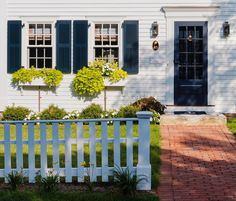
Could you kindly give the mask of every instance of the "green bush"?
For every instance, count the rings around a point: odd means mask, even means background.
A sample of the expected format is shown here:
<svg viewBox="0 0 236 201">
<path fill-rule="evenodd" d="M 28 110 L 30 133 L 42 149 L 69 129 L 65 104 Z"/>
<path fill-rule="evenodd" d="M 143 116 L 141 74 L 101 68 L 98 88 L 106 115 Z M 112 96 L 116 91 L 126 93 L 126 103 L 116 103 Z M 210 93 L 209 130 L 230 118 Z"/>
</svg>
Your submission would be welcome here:
<svg viewBox="0 0 236 201">
<path fill-rule="evenodd" d="M 27 117 L 26 116 L 30 114 L 31 110 L 25 107 L 19 106 L 8 106 L 3 112 L 3 120 L 6 121 L 10 121 L 23 120 Z"/>
<path fill-rule="evenodd" d="M 92 104 L 90 105 L 81 111 L 80 115 L 80 119 L 97 119 L 102 117 L 102 115 L 104 112 L 101 106 L 97 104 Z"/>
<path fill-rule="evenodd" d="M 42 177 L 41 175 L 38 175 L 35 177 L 36 183 L 38 187 L 40 192 L 47 192 L 45 193 L 56 192 L 58 190 L 60 181 L 60 178 L 58 174 L 54 174 L 52 170 L 51 172 L 48 173 L 46 177 Z"/>
<path fill-rule="evenodd" d="M 6 178 L 9 186 L 10 186 L 10 187 L 12 191 L 17 191 L 20 185 L 23 184 L 23 178 L 24 180 L 23 173 L 22 171 L 19 172 L 15 171 L 11 171 L 7 176 Z"/>
<path fill-rule="evenodd" d="M 95 68 L 89 68 L 85 67 L 78 71 L 78 72 L 73 80 L 72 87 L 73 85 L 73 90 L 76 94 L 83 95 L 95 95 L 101 92 L 104 88 L 104 82 L 103 77 L 101 72 Z"/>
<path fill-rule="evenodd" d="M 143 98 L 138 100 L 131 104 L 133 106 L 140 108 L 140 110 L 145 111 L 149 111 L 153 110 L 159 113 L 160 114 L 164 114 L 164 110 L 166 109 L 166 106 L 161 104 L 160 102 L 153 97 L 149 97 L 147 98 Z"/>
<path fill-rule="evenodd" d="M 31 83 L 34 79 L 38 78 L 42 78 L 45 84 L 50 87 L 58 87 L 63 79 L 63 74 L 61 71 L 54 69 L 45 68 L 39 69 L 33 67 L 28 69 L 22 68 L 12 74 L 12 81 L 14 84 L 25 83 Z"/>
<path fill-rule="evenodd" d="M 64 115 L 65 117 L 67 113 L 63 108 L 59 108 L 58 106 L 54 105 L 49 105 L 49 107 L 41 112 L 40 115 L 40 119 L 43 120 L 59 120 L 63 119 Z"/>
<path fill-rule="evenodd" d="M 140 111 L 141 110 L 137 107 L 133 106 L 128 105 L 130 106 L 127 106 L 121 107 L 117 114 L 118 117 L 123 118 L 130 118 L 137 117 L 136 114 L 139 110 Z"/>
</svg>

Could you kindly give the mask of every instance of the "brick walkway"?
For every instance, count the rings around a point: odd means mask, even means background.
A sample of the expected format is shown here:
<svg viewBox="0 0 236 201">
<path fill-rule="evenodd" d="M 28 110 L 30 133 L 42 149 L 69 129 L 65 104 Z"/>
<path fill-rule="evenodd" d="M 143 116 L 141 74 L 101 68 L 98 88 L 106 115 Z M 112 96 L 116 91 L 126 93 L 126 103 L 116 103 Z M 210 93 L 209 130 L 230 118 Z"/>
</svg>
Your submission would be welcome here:
<svg viewBox="0 0 236 201">
<path fill-rule="evenodd" d="M 162 150 L 161 159 L 162 161 L 160 185 L 158 189 L 158 194 L 161 201 L 236 201 L 236 145 L 234 137 L 225 126 L 170 126 L 162 125 L 161 130 L 162 139 L 161 146 Z"/>
</svg>

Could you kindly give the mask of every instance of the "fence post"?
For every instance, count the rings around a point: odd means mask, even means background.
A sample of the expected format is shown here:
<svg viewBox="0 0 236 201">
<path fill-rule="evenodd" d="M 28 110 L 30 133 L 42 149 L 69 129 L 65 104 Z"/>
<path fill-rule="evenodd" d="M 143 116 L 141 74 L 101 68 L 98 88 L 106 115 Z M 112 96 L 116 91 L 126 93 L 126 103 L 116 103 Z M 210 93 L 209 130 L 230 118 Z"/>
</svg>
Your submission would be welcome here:
<svg viewBox="0 0 236 201">
<path fill-rule="evenodd" d="M 138 179 L 144 177 L 146 178 L 140 182 L 137 186 L 137 190 L 151 190 L 151 173 L 150 154 L 150 119 L 152 116 L 152 112 L 143 111 L 141 112 L 137 112 L 136 114 L 138 119 L 139 127 L 139 131 L 138 129 L 139 135 L 138 157 L 137 174 Z"/>
</svg>

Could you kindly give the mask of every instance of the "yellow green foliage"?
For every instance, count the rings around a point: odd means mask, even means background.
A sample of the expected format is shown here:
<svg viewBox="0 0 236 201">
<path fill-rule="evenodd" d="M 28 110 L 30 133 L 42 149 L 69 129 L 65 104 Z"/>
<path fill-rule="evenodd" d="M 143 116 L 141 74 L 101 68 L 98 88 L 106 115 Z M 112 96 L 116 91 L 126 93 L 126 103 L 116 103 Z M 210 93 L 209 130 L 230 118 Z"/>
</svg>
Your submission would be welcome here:
<svg viewBox="0 0 236 201">
<path fill-rule="evenodd" d="M 74 92 L 80 95 L 85 95 L 83 94 L 90 95 L 95 95 L 104 89 L 104 82 L 102 74 L 98 69 L 94 68 L 91 67 L 91 68 L 84 67 L 80 70 L 79 70 L 74 79 L 72 83 Z"/>
<path fill-rule="evenodd" d="M 34 79 L 38 78 L 42 78 L 45 84 L 50 87 L 54 87 L 59 86 L 61 82 L 63 79 L 63 74 L 61 71 L 54 69 L 42 68 L 44 69 L 37 69 L 32 67 L 32 68 L 27 69 L 23 68 L 19 69 L 19 70 L 12 74 L 12 82 L 16 84 L 23 83 L 31 83 Z"/>
<path fill-rule="evenodd" d="M 78 71 L 78 72 L 73 82 L 73 89 L 77 94 L 82 95 L 93 95 L 97 94 L 103 90 L 105 86 L 104 85 L 104 78 L 108 78 L 112 84 L 113 83 L 114 83 L 126 78 L 128 76 L 126 71 L 120 69 L 118 63 L 106 63 L 106 61 L 102 60 L 94 60 L 96 61 L 90 63 L 88 67 L 85 67 Z"/>
</svg>

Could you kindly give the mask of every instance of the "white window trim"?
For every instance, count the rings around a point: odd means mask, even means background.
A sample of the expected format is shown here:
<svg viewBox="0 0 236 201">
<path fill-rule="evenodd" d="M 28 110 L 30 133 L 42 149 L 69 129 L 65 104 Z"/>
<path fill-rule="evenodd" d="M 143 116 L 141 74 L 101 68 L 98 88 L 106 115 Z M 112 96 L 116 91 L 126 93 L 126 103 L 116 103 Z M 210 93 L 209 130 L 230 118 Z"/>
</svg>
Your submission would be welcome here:
<svg viewBox="0 0 236 201">
<path fill-rule="evenodd" d="M 123 64 L 122 57 L 123 59 L 123 50 L 122 52 L 123 44 L 123 37 L 122 24 L 124 22 L 120 20 L 108 21 L 104 19 L 105 20 L 97 20 L 89 21 L 90 25 L 89 30 L 88 41 L 89 39 L 88 48 L 88 61 L 91 62 L 95 60 L 94 50 L 95 44 L 95 24 L 118 24 L 118 45 L 119 51 L 118 49 L 119 57 L 119 66 L 121 67 Z M 110 45 L 109 47 L 111 47 Z"/>
<path fill-rule="evenodd" d="M 22 66 L 24 66 L 26 68 L 30 68 L 28 58 L 28 48 L 29 28 L 29 24 L 41 24 L 39 23 L 46 24 L 52 24 L 52 69 L 54 69 L 56 65 L 56 30 L 55 28 L 56 20 L 48 20 L 30 19 L 32 20 L 22 21 L 24 28 L 23 26 L 22 35 Z"/>
</svg>

